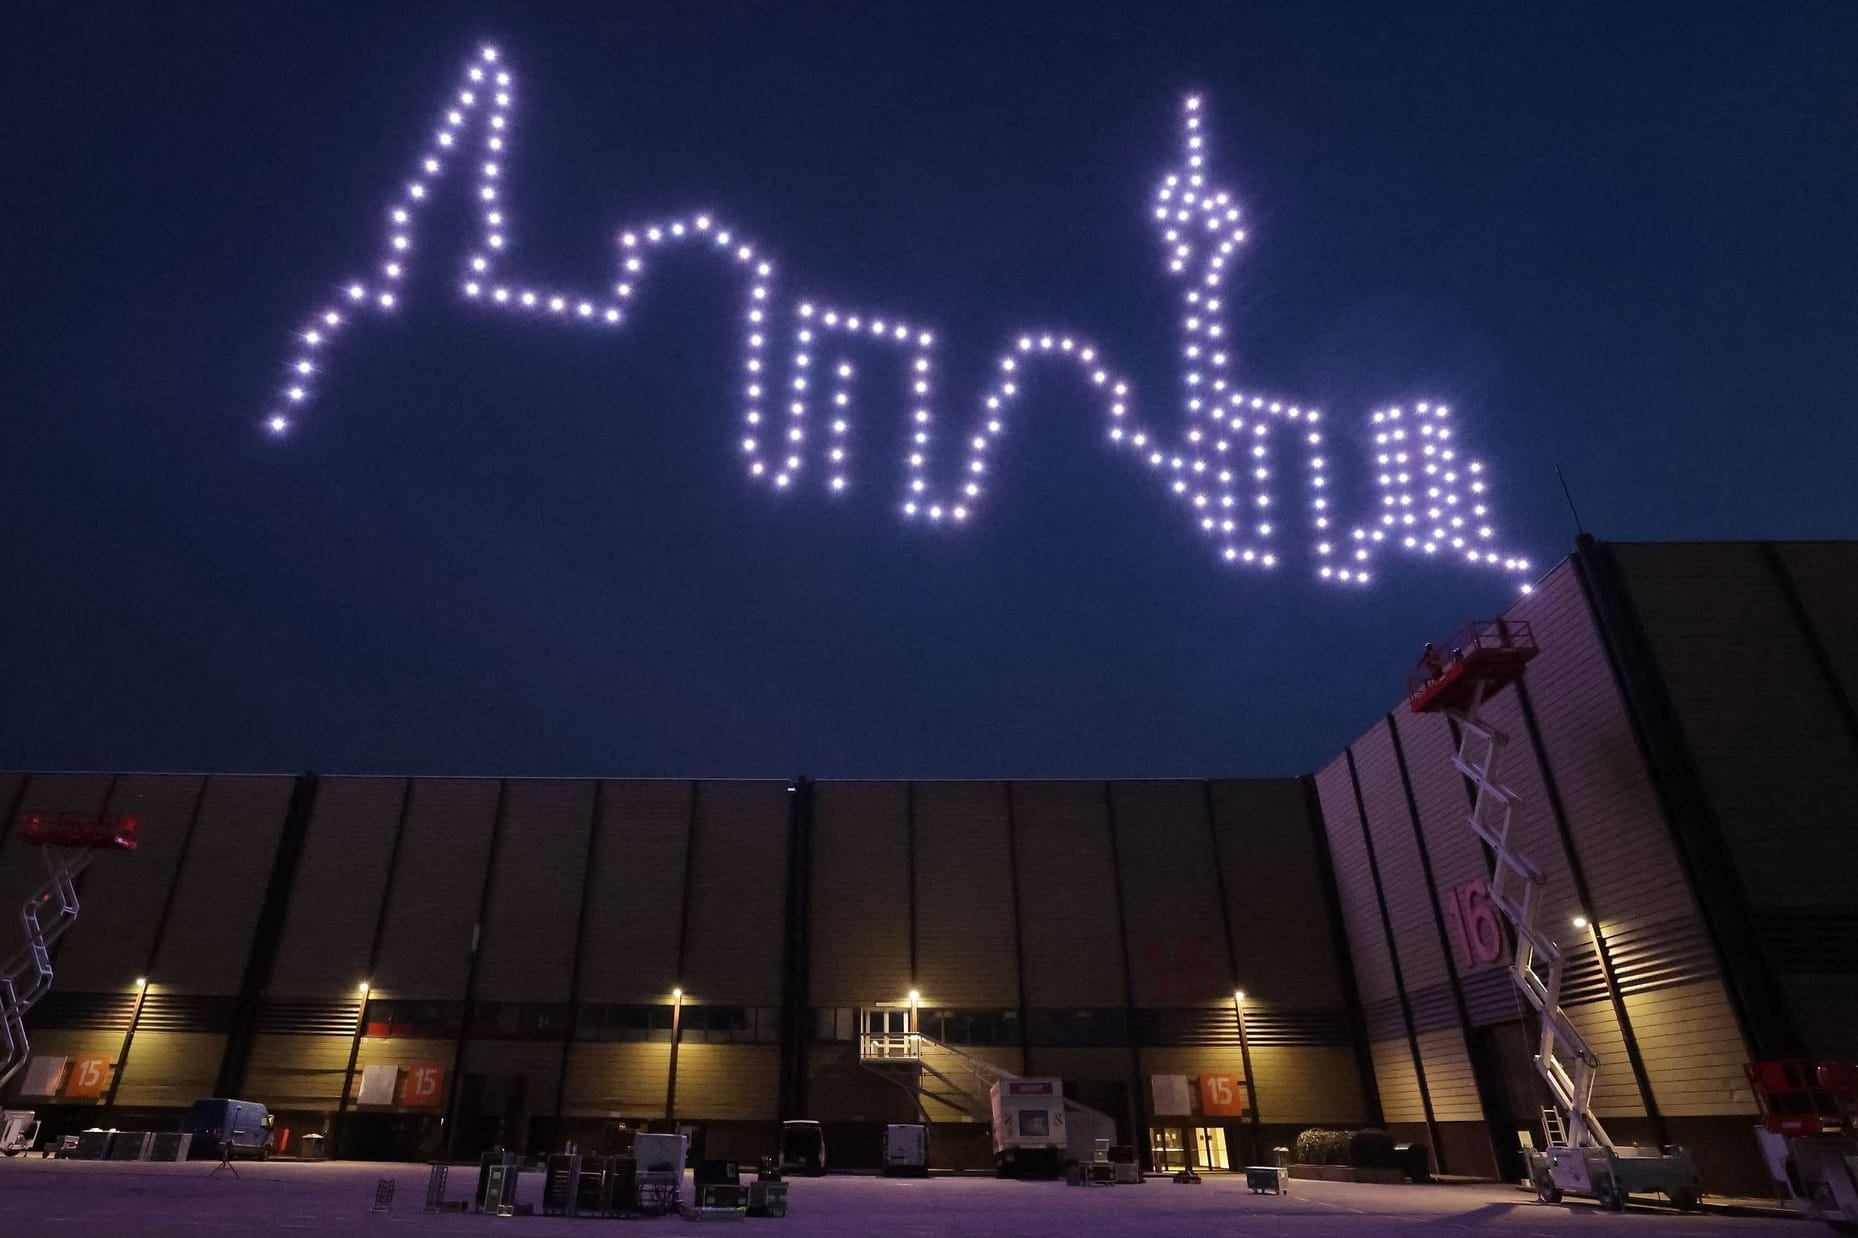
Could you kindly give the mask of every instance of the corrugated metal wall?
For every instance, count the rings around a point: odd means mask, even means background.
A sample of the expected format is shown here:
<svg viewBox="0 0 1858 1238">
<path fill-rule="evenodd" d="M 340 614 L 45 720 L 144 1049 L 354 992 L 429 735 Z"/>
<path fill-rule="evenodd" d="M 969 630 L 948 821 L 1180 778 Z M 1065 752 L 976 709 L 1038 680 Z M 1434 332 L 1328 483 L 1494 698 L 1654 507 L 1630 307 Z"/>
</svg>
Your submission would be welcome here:
<svg viewBox="0 0 1858 1238">
<path fill-rule="evenodd" d="M 502 791 L 501 784 L 490 780 L 418 779 L 413 786 L 384 919 L 381 952 L 372 977 L 377 999 L 463 1002 L 474 949 L 488 857 Z"/>
<path fill-rule="evenodd" d="M 811 1004 L 818 1007 L 855 1007 L 880 1001 L 903 1002 L 916 982 L 911 970 L 912 892 L 909 809 L 910 787 L 901 783 L 867 782 L 818 782 L 814 792 L 811 949 L 809 987 Z"/>
<path fill-rule="evenodd" d="M 1341 917 L 1358 985 L 1367 1037 L 1385 1120 L 1398 1128 L 1418 1125 L 1423 1132 L 1432 1119 L 1430 1099 L 1416 1067 L 1417 1048 L 1382 911 L 1382 896 L 1370 858 L 1367 834 L 1348 753 L 1338 757 L 1314 777 L 1341 905 Z"/>
<path fill-rule="evenodd" d="M 581 997 L 584 1002 L 642 1004 L 669 1003 L 671 989 L 680 983 L 678 968 L 690 826 L 698 807 L 699 783 L 663 781 L 605 783 L 595 853 L 597 857 L 588 894 L 586 943 L 581 961 Z"/>
<path fill-rule="evenodd" d="M 917 980 L 926 1001 L 957 1007 L 1016 1009 L 1020 999 L 1015 961 L 1018 949 L 1007 805 L 1008 787 L 1001 783 L 932 782 L 915 784 L 916 840 Z"/>
<path fill-rule="evenodd" d="M 1784 987 L 1798 1048 L 1814 1057 L 1858 1059 L 1858 884 L 1858 737 L 1851 710 L 1858 694 L 1858 547 L 1848 543 L 1707 543 L 1612 546 L 1649 642 L 1704 794 L 1752 917 L 1759 950 Z"/>
</svg>

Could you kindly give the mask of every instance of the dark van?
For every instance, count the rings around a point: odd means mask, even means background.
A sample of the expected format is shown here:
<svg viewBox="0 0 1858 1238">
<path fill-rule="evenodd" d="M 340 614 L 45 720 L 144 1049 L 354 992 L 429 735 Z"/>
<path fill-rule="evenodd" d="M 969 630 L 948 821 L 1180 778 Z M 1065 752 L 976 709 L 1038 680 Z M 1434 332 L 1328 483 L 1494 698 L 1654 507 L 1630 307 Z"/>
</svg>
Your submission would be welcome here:
<svg viewBox="0 0 1858 1238">
<path fill-rule="evenodd" d="M 263 1104 L 224 1098 L 197 1099 L 183 1120 L 182 1130 L 194 1134 L 190 1149 L 190 1158 L 219 1157 L 223 1145 L 229 1145 L 231 1156 L 267 1158 L 271 1147 L 273 1119 Z"/>
<path fill-rule="evenodd" d="M 783 1172 L 819 1176 L 826 1170 L 826 1152 L 822 1129 L 819 1122 L 811 1120 L 791 1120 L 783 1123 L 780 1147 L 779 1166 Z"/>
</svg>

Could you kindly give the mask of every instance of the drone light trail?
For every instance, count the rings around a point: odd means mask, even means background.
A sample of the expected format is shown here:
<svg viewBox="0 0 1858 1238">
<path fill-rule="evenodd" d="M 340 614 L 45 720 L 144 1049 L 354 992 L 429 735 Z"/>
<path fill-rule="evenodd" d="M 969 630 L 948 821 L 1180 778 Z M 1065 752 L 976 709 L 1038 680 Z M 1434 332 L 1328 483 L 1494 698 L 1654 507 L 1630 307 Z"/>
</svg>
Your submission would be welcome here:
<svg viewBox="0 0 1858 1238">
<path fill-rule="evenodd" d="M 1484 466 L 1461 453 L 1445 406 L 1429 401 L 1375 411 L 1368 425 L 1380 510 L 1344 537 L 1331 490 L 1324 414 L 1304 403 L 1241 388 L 1235 381 L 1224 288 L 1246 234 L 1233 193 L 1208 183 L 1204 104 L 1195 96 L 1183 104 L 1180 166 L 1167 174 L 1154 195 L 1153 220 L 1179 291 L 1182 430 L 1171 440 L 1136 420 L 1131 384 L 1095 344 L 1076 332 L 1043 329 L 1019 333 L 1002 348 L 967 429 L 944 435 L 937 412 L 937 336 L 914 317 L 846 309 L 813 297 L 777 296 L 778 267 L 772 253 L 714 212 L 698 211 L 616 231 L 614 282 L 598 290 L 545 287 L 508 270 L 512 218 L 503 183 L 514 110 L 514 78 L 495 47 L 485 47 L 471 60 L 386 216 L 386 243 L 373 271 L 344 280 L 299 330 L 277 406 L 263 416 L 272 435 L 288 434 L 308 405 L 333 342 L 369 316 L 398 313 L 411 264 L 421 256 L 414 226 L 447 175 L 463 169 L 481 226 L 458 275 L 461 296 L 497 312 L 597 329 L 621 327 L 640 299 L 659 258 L 672 249 L 697 249 L 738 273 L 741 287 L 741 456 L 749 477 L 784 492 L 812 479 L 828 494 L 843 497 L 860 485 L 857 418 L 872 399 L 857 386 L 862 359 L 880 349 L 900 359 L 904 451 L 896 509 L 907 522 L 965 525 L 993 498 L 992 463 L 1035 376 L 1056 365 L 1080 374 L 1103 416 L 1105 441 L 1157 476 L 1222 561 L 1269 571 L 1283 562 L 1287 543 L 1305 551 L 1320 578 L 1357 587 L 1370 583 L 1383 550 L 1450 559 L 1505 572 L 1528 591 L 1529 560 L 1496 549 Z M 1301 449 L 1303 498 L 1300 518 L 1278 504 L 1274 448 L 1282 437 Z M 938 442 L 955 443 L 960 458 L 944 473 L 932 466 Z"/>
</svg>

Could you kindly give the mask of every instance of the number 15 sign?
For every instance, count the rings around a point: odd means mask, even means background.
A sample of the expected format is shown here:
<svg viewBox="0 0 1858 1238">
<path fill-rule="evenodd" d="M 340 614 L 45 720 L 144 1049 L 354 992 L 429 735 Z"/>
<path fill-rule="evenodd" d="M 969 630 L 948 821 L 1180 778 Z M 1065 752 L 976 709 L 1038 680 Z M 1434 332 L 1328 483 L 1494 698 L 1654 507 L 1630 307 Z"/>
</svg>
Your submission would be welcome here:
<svg viewBox="0 0 1858 1238">
<path fill-rule="evenodd" d="M 1244 1082 L 1241 1076 L 1222 1074 L 1204 1074 L 1199 1077 L 1199 1087 L 1202 1115 L 1243 1117 L 1248 1110 Z"/>
<path fill-rule="evenodd" d="M 441 1105 L 445 1072 L 444 1064 L 435 1062 L 407 1063 L 400 1085 L 399 1106 L 406 1108 L 432 1108 Z"/>
</svg>

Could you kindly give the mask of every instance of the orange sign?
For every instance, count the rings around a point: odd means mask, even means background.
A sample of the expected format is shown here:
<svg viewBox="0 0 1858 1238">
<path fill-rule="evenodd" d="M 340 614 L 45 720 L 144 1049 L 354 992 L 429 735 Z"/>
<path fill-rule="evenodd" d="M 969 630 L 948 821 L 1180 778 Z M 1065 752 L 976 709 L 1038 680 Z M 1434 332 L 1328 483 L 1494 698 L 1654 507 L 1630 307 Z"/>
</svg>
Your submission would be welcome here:
<svg viewBox="0 0 1858 1238">
<path fill-rule="evenodd" d="M 416 1108 L 435 1108 L 441 1104 L 446 1065 L 438 1062 L 419 1063 L 408 1063 L 400 1085 L 398 1102 L 401 1107 Z"/>
<path fill-rule="evenodd" d="M 1199 1088 L 1202 1113 L 1207 1116 L 1219 1116 L 1242 1117 L 1247 1111 L 1247 1101 L 1244 1080 L 1241 1076 L 1204 1074 L 1199 1077 Z"/>
<path fill-rule="evenodd" d="M 73 1062 L 67 1077 L 64 1093 L 65 1099 L 99 1099 L 106 1088 L 113 1068 L 113 1061 L 105 1056 L 77 1057 Z"/>
</svg>

